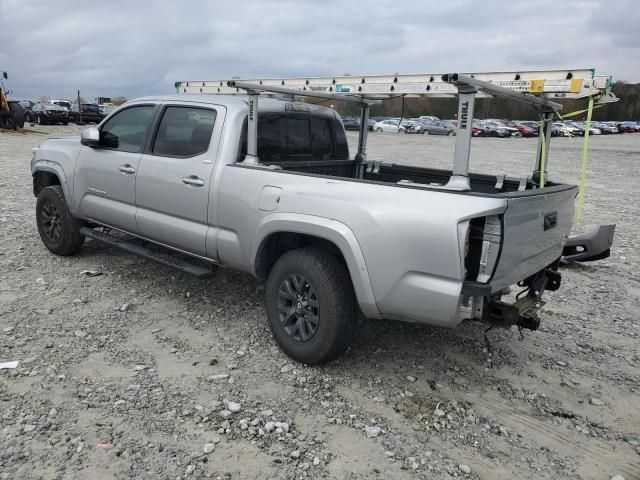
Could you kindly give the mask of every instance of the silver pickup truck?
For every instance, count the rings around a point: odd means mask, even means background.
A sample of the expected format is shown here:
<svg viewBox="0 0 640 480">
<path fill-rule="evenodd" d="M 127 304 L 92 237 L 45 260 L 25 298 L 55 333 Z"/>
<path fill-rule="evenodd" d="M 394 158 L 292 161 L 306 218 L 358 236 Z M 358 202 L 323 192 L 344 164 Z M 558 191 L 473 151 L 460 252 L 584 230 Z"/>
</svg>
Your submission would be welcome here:
<svg viewBox="0 0 640 480">
<path fill-rule="evenodd" d="M 248 119 L 254 106 L 248 96 L 178 95 L 141 98 L 127 103 L 95 127 L 84 129 L 81 138 L 47 139 L 34 149 L 31 163 L 38 230 L 44 245 L 56 255 L 76 254 L 87 236 L 206 278 L 218 264 L 266 278 L 265 311 L 277 343 L 290 357 L 309 364 L 329 361 L 349 347 L 358 308 L 368 318 L 398 319 L 453 328 L 465 319 L 476 319 L 491 325 L 537 328 L 542 291 L 559 288 L 558 262 L 573 222 L 576 187 L 548 182 L 541 188 L 532 180 L 470 173 L 467 189 L 443 189 L 452 176 L 452 171 L 350 159 L 342 120 L 332 109 L 302 103 L 270 99 L 260 100 L 257 147 L 259 162 L 246 161 Z M 510 286 L 519 284 L 523 294 L 513 304 L 501 301 Z"/>
</svg>

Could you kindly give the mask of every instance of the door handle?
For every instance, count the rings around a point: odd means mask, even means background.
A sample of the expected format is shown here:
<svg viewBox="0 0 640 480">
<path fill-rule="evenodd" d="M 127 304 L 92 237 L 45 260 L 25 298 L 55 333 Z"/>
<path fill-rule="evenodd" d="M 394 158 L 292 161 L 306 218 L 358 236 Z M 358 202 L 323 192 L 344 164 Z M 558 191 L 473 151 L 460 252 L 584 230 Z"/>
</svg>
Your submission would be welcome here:
<svg viewBox="0 0 640 480">
<path fill-rule="evenodd" d="M 200 187 L 204 186 L 205 184 L 204 180 L 201 179 L 193 175 L 190 176 L 182 178 L 182 182 L 189 185 Z"/>
<path fill-rule="evenodd" d="M 128 174 L 132 174 L 136 172 L 136 171 L 131 165 L 127 164 L 126 164 L 118 167 L 118 170 L 123 173 Z"/>
</svg>

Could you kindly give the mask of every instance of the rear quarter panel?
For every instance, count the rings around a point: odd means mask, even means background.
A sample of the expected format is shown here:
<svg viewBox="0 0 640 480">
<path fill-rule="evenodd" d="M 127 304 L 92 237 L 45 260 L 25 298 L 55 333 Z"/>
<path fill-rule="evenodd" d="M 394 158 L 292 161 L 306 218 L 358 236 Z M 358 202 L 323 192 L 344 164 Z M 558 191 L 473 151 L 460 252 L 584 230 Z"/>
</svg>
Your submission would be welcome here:
<svg viewBox="0 0 640 480">
<path fill-rule="evenodd" d="M 420 189 L 395 187 L 367 182 L 358 182 L 233 165 L 227 165 L 221 173 L 218 216 L 219 222 L 218 253 L 222 262 L 251 272 L 254 260 L 252 254 L 263 239 L 257 233 L 257 225 L 266 223 L 271 213 L 258 210 L 260 193 L 265 185 L 283 189 L 276 211 L 329 219 L 345 225 L 352 231 L 363 254 L 377 306 L 382 316 L 403 318 L 443 325 L 454 323 L 463 277 L 457 233 L 457 222 L 473 216 L 503 213 L 506 200 Z"/>
</svg>

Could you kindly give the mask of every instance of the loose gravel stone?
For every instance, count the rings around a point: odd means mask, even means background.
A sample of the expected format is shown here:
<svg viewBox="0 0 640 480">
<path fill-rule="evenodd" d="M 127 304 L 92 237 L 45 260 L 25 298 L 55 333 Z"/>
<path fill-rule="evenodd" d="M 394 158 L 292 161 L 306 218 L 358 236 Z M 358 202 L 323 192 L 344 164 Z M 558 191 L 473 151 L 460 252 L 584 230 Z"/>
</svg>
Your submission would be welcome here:
<svg viewBox="0 0 640 480">
<path fill-rule="evenodd" d="M 380 427 L 374 426 L 365 426 L 365 431 L 367 438 L 373 438 L 377 437 L 382 433 L 382 429 Z"/>
</svg>

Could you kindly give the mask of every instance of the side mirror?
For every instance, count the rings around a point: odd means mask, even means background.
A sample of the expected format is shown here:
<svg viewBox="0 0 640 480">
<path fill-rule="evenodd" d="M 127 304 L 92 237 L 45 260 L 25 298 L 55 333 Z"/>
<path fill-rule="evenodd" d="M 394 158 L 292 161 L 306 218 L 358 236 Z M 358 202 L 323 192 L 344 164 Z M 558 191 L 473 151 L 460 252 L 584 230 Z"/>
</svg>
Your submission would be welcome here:
<svg viewBox="0 0 640 480">
<path fill-rule="evenodd" d="M 95 127 L 91 127 L 84 129 L 81 133 L 81 144 L 91 147 L 95 147 L 99 146 L 100 138 L 100 134 L 99 130 Z"/>
<path fill-rule="evenodd" d="M 3 74 L 4 79 L 8 79 L 8 77 L 7 72 L 2 72 L 2 76 Z"/>
</svg>

